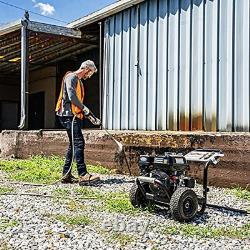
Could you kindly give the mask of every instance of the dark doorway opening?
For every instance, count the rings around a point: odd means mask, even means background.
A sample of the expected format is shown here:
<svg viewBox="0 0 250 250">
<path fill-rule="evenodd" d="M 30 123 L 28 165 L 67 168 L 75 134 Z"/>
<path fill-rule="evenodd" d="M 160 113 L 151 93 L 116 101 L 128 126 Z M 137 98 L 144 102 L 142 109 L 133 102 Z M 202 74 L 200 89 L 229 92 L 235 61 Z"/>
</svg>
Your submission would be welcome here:
<svg viewBox="0 0 250 250">
<path fill-rule="evenodd" d="M 0 103 L 0 130 L 7 129 L 17 129 L 18 123 L 18 116 L 19 112 L 18 107 L 18 103 L 13 101 L 3 101 L 1 102 Z"/>
<path fill-rule="evenodd" d="M 45 93 L 43 92 L 37 92 L 39 93 L 30 94 L 29 97 L 29 104 L 28 119 L 29 129 L 43 129 L 44 127 L 44 115 L 45 97 Z"/>
</svg>

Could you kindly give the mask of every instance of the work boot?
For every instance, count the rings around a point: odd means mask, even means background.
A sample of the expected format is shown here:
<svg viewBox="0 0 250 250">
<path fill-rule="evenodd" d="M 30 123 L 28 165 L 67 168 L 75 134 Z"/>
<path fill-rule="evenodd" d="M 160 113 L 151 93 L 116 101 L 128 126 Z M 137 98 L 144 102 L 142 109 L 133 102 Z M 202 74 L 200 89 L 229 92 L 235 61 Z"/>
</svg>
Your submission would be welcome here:
<svg viewBox="0 0 250 250">
<path fill-rule="evenodd" d="M 79 177 L 79 184 L 80 186 L 89 185 L 97 182 L 100 181 L 100 177 L 98 176 L 94 176 L 88 173 L 87 173 L 84 175 Z"/>
<path fill-rule="evenodd" d="M 66 184 L 78 183 L 78 179 L 71 174 L 69 174 L 67 175 L 62 177 L 61 182 L 61 183 Z"/>
</svg>

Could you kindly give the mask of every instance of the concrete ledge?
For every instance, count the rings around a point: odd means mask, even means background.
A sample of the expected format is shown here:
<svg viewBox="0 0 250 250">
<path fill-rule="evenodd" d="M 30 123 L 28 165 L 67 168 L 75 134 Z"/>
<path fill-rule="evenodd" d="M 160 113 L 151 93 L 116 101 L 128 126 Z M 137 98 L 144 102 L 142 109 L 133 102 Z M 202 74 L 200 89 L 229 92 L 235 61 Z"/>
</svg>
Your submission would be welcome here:
<svg viewBox="0 0 250 250">
<path fill-rule="evenodd" d="M 216 133 L 194 132 L 174 132 L 166 131 L 162 132 L 148 131 L 110 131 L 114 136 L 126 146 L 126 154 L 133 174 L 138 174 L 138 165 L 137 167 L 138 155 L 146 153 L 163 153 L 164 151 L 187 152 L 195 148 L 201 147 L 206 148 L 217 148 L 224 151 L 225 156 L 217 166 L 210 169 L 209 174 L 209 181 L 211 185 L 214 185 L 226 187 L 238 185 L 250 189 L 250 133 Z M 48 155 L 64 155 L 67 147 L 67 136 L 65 131 L 53 131 L 42 130 L 38 131 L 3 131 L 0 135 L 0 157 L 7 157 L 12 156 L 18 158 L 26 158 L 31 155 L 41 154 Z M 105 131 L 99 130 L 83 130 L 86 144 L 85 153 L 87 162 L 94 164 L 101 164 L 110 168 L 115 169 L 120 172 L 127 172 L 127 168 L 124 159 L 117 155 L 115 143 L 109 138 Z M 202 166 L 192 165 L 191 167 L 190 174 L 200 179 L 202 172 Z"/>
</svg>

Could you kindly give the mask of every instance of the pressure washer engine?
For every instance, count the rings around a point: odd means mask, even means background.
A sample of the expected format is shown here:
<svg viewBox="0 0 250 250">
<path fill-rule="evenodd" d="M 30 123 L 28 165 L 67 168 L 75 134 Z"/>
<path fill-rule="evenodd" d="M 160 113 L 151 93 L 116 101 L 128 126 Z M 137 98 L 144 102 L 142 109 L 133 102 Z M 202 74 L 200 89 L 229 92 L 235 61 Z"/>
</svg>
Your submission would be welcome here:
<svg viewBox="0 0 250 250">
<path fill-rule="evenodd" d="M 198 149 L 188 153 L 186 155 L 167 152 L 163 155 L 141 155 L 139 159 L 140 176 L 136 178 L 135 182 L 131 188 L 130 193 L 130 200 L 133 206 L 142 208 L 154 204 L 154 205 L 170 209 L 171 214 L 173 218 L 179 221 L 191 221 L 197 214 L 200 215 L 204 213 L 206 207 L 221 208 L 242 213 L 246 213 L 246 211 L 237 209 L 210 204 L 207 203 L 207 194 L 209 190 L 208 186 L 208 167 L 211 165 L 216 165 L 224 155 L 222 151 L 213 149 Z M 190 168 L 190 162 L 204 163 L 203 178 L 203 196 L 198 196 L 194 190 L 197 181 L 192 177 L 186 176 L 187 172 Z"/>
</svg>

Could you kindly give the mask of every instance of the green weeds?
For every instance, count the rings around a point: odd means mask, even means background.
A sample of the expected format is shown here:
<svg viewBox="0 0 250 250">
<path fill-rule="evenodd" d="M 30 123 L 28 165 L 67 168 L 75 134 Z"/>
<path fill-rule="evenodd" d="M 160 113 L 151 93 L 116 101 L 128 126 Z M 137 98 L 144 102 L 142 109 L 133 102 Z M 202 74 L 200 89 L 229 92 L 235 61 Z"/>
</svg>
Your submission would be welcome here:
<svg viewBox="0 0 250 250">
<path fill-rule="evenodd" d="M 89 217 L 82 215 L 75 216 L 69 215 L 57 215 L 54 217 L 57 221 L 58 220 L 66 224 L 71 225 L 80 226 L 84 226 L 88 225 L 92 223 L 92 221 Z"/>
<path fill-rule="evenodd" d="M 1 186 L 0 187 L 0 194 L 6 194 L 11 192 L 15 189 L 13 188 Z"/>
<path fill-rule="evenodd" d="M 249 201 L 250 203 L 250 191 L 249 191 L 246 189 L 244 189 L 240 187 L 235 187 L 237 188 L 230 189 L 230 191 L 229 192 L 237 197 L 241 199 L 245 199 Z"/>
<path fill-rule="evenodd" d="M 12 228 L 18 225 L 19 224 L 17 220 L 11 220 L 7 218 L 0 218 L 0 231 L 3 231 L 7 229 L 8 228 Z"/>
</svg>

